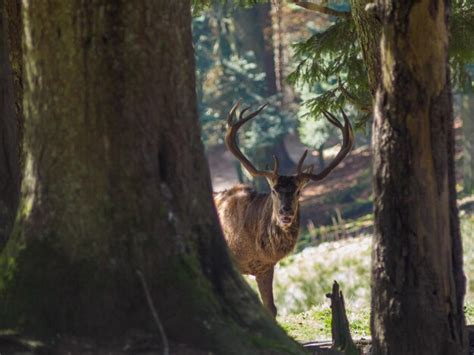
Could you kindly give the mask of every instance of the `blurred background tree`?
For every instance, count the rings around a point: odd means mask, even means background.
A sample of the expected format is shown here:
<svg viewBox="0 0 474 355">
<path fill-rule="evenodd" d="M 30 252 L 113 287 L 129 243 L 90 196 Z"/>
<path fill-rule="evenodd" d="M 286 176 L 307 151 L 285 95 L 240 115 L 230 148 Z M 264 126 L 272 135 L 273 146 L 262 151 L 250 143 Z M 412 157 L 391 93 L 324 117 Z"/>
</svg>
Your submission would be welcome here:
<svg viewBox="0 0 474 355">
<path fill-rule="evenodd" d="M 279 158 L 281 171 L 288 172 L 295 166 L 287 153 L 283 140 L 285 135 L 293 130 L 296 121 L 295 112 L 284 105 L 282 85 L 279 79 L 276 60 L 278 54 L 274 42 L 273 22 L 274 12 L 270 3 L 253 6 L 249 8 L 238 8 L 225 4 L 213 4 L 206 12 L 202 12 L 195 18 L 193 23 L 198 72 L 198 103 L 203 132 L 203 137 L 206 147 L 222 143 L 225 127 L 225 118 L 234 102 L 241 98 L 244 105 L 258 105 L 268 101 L 269 105 L 258 119 L 248 126 L 240 143 L 244 152 L 257 167 L 264 168 L 273 154 Z M 267 190 L 267 184 L 262 178 L 254 179 L 247 175 L 236 161 L 240 181 L 252 183 L 258 190 Z"/>
</svg>

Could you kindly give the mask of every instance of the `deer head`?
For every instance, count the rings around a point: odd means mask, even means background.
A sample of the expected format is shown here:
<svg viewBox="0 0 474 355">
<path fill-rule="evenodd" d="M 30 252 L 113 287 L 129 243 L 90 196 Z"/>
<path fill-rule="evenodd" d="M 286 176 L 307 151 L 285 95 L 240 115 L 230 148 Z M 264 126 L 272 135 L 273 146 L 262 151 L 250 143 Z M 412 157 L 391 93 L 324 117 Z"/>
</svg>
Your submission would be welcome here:
<svg viewBox="0 0 474 355">
<path fill-rule="evenodd" d="M 265 177 L 270 185 L 273 210 L 272 217 L 281 228 L 286 229 L 290 227 L 296 219 L 299 207 L 299 199 L 302 189 L 311 181 L 319 181 L 326 177 L 344 158 L 348 154 L 352 147 L 354 138 L 352 128 L 348 119 L 344 112 L 341 110 L 344 121 L 344 127 L 335 116 L 328 112 L 323 112 L 326 118 L 329 122 L 337 127 L 342 131 L 343 139 L 343 143 L 339 152 L 332 162 L 322 171 L 317 174 L 313 174 L 313 165 L 303 169 L 304 161 L 307 155 L 307 149 L 303 154 L 299 160 L 295 174 L 290 176 L 279 175 L 278 171 L 279 167 L 279 163 L 277 157 L 273 156 L 274 165 L 273 170 L 258 170 L 253 165 L 243 154 L 237 146 L 236 136 L 240 127 L 250 120 L 258 115 L 268 104 L 261 105 L 256 111 L 244 115 L 249 109 L 249 107 L 242 110 L 237 121 L 233 118 L 240 104 L 240 100 L 232 108 L 227 119 L 227 130 L 225 138 L 225 142 L 227 147 L 230 151 L 241 163 L 250 174 L 255 177 Z"/>
</svg>

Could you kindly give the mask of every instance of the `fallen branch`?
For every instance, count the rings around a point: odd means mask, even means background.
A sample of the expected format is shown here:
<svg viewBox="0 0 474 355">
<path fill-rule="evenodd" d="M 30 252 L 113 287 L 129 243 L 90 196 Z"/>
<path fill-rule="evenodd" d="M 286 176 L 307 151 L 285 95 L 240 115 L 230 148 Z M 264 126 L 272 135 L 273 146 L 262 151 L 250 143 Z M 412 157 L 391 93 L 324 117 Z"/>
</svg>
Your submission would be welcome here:
<svg viewBox="0 0 474 355">
<path fill-rule="evenodd" d="M 163 355 L 169 355 L 169 345 L 167 337 L 162 324 L 160 320 L 152 299 L 145 279 L 141 271 L 137 270 L 136 272 L 142 284 L 144 292 L 146 296 L 147 302 L 155 322 L 157 326 L 162 340 L 163 346 Z"/>
</svg>

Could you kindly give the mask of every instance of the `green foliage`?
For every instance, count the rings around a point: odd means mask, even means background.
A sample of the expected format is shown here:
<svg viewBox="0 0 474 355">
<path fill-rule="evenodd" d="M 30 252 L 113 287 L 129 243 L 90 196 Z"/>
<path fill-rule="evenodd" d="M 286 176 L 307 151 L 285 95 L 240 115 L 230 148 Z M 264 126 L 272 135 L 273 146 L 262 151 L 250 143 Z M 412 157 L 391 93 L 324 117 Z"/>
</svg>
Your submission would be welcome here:
<svg viewBox="0 0 474 355">
<path fill-rule="evenodd" d="M 465 309 L 466 321 L 467 324 L 473 324 L 474 322 L 474 304 L 472 303 L 470 304 L 466 304 L 464 308 Z"/>
<path fill-rule="evenodd" d="M 310 38 L 295 45 L 295 58 L 298 64 L 294 71 L 288 78 L 289 82 L 296 86 L 300 93 L 313 92 L 312 96 L 303 99 L 306 109 L 311 116 L 316 117 L 320 116 L 323 111 L 337 111 L 342 107 L 350 105 L 355 107 L 361 112 L 357 121 L 359 128 L 364 125 L 369 116 L 371 101 L 366 70 L 353 21 L 349 19 L 337 19 L 326 29 L 313 29 L 314 34 Z M 306 124 L 308 118 L 301 120 Z"/>
<path fill-rule="evenodd" d="M 350 104 L 360 111 L 356 126 L 360 128 L 366 125 L 371 111 L 372 99 L 369 90 L 367 75 L 359 40 L 352 19 L 337 18 L 326 30 L 316 31 L 310 38 L 295 45 L 296 54 L 295 59 L 299 63 L 294 71 L 288 78 L 290 82 L 297 86 L 304 84 L 309 86 L 310 90 L 316 93 L 316 97 L 309 98 L 303 101 L 312 116 L 318 117 L 323 110 L 333 111 L 337 108 Z M 465 0 L 457 0 L 452 2 L 450 51 L 450 60 L 454 86 L 463 90 L 467 87 L 474 88 L 474 2 Z"/>
<path fill-rule="evenodd" d="M 450 62 L 453 69 L 453 82 L 456 88 L 462 90 L 470 90 L 474 89 L 474 5 L 473 1 L 457 0 L 452 3 L 451 27 L 450 54 Z"/>
<path fill-rule="evenodd" d="M 329 138 L 336 136 L 338 129 L 324 118 L 315 120 L 308 109 L 308 107 L 303 105 L 300 109 L 298 114 L 299 120 L 298 129 L 299 137 L 302 143 L 313 148 L 318 148 L 326 143 Z M 300 94 L 303 101 L 307 102 L 311 99 L 315 99 L 316 95 L 307 91 Z"/>
</svg>

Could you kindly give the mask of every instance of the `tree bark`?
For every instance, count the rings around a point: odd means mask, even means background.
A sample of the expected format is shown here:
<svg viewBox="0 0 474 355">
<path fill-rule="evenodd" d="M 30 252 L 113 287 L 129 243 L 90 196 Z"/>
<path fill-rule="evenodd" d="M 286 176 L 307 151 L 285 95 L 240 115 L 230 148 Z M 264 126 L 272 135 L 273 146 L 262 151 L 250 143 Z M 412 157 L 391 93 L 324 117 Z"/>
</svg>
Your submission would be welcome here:
<svg viewBox="0 0 474 355">
<path fill-rule="evenodd" d="M 22 119 L 21 110 L 22 105 L 21 88 L 21 33 L 20 29 L 21 19 L 19 12 L 19 2 L 8 0 L 0 1 L 0 120 L 0 237 L 0 251 L 3 247 L 10 235 L 19 201 L 21 177 L 20 168 L 20 140 Z"/>
<path fill-rule="evenodd" d="M 190 1 L 64 1 L 24 1 L 23 15 L 25 31 L 25 177 L 20 212 L 13 234 L 0 258 L 0 327 L 15 328 L 50 339 L 59 334 L 124 341 L 132 329 L 149 331 L 156 328 L 136 271 L 142 274 L 170 343 L 185 343 L 196 349 L 228 354 L 283 352 L 299 353 L 301 348 L 276 325 L 236 271 L 228 256 L 211 197 L 211 185 L 199 132 L 195 92 L 195 69 L 192 44 Z"/>
<path fill-rule="evenodd" d="M 373 11 L 367 11 L 366 6 L 374 2 L 371 0 L 350 0 L 351 6 L 351 12 L 360 44 L 362 49 L 363 58 L 366 65 L 368 78 L 369 87 L 372 97 L 374 98 L 379 84 L 381 75 L 380 58 L 380 50 L 381 24 Z"/>
<path fill-rule="evenodd" d="M 387 0 L 377 3 L 384 22 L 381 46 L 382 70 L 381 87 L 377 95 L 374 125 L 374 182 L 375 228 L 372 267 L 372 314 L 373 354 L 428 354 L 467 354 L 463 306 L 465 283 L 462 265 L 462 250 L 456 201 L 454 166 L 454 144 L 452 103 L 447 52 L 449 1 L 431 0 L 401 2 Z"/>
</svg>

